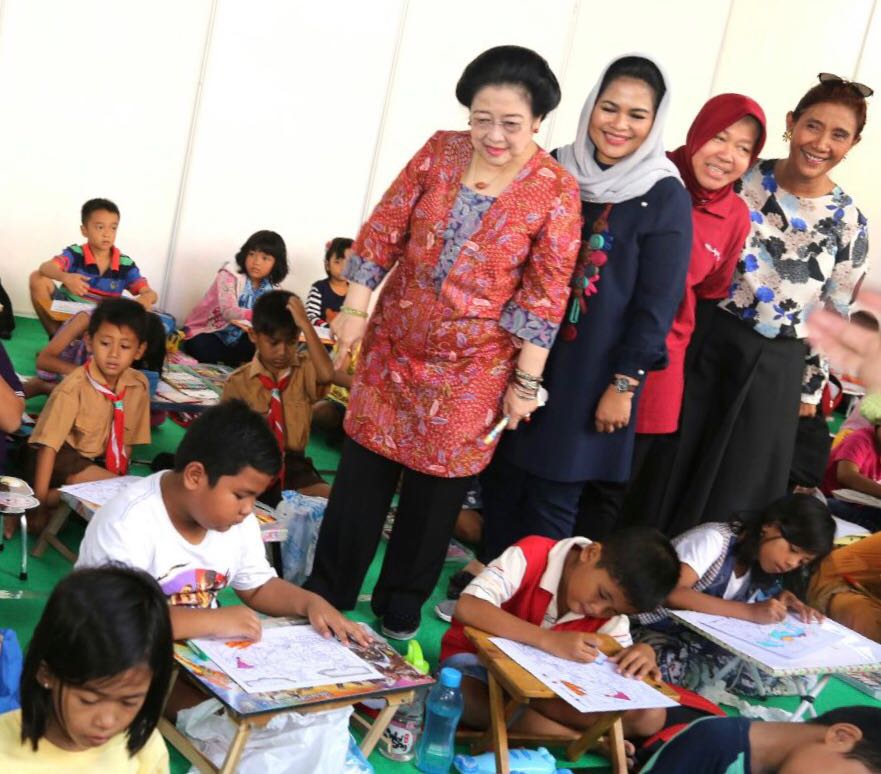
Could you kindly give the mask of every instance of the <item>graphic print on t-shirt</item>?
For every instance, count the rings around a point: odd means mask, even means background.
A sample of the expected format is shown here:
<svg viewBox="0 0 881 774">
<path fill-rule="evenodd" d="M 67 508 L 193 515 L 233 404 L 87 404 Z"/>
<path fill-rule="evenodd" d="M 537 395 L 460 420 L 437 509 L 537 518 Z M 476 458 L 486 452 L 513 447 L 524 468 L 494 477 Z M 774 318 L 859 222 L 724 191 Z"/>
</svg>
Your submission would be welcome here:
<svg viewBox="0 0 881 774">
<path fill-rule="evenodd" d="M 157 579 L 160 586 L 167 597 L 170 605 L 208 608 L 216 606 L 216 598 L 219 591 L 226 587 L 228 580 L 228 575 L 210 569 L 200 568 L 191 568 L 181 564 L 171 568 L 162 576 Z"/>
</svg>

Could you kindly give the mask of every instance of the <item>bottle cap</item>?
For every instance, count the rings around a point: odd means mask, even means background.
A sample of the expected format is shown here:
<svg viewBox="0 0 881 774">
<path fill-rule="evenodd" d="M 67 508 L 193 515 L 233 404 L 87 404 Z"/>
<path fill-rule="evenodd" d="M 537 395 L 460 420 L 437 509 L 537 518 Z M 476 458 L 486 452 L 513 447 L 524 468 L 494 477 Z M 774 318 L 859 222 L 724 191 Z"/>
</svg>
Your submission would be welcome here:
<svg viewBox="0 0 881 774">
<path fill-rule="evenodd" d="M 440 670 L 440 682 L 442 686 L 449 688 L 458 688 L 461 683 L 462 675 L 460 671 L 454 668 L 446 667 Z"/>
<path fill-rule="evenodd" d="M 407 652 L 404 660 L 414 668 L 421 674 L 426 675 L 430 672 L 430 668 L 429 664 L 424 658 L 422 649 L 418 641 L 414 639 L 409 641 Z"/>
</svg>

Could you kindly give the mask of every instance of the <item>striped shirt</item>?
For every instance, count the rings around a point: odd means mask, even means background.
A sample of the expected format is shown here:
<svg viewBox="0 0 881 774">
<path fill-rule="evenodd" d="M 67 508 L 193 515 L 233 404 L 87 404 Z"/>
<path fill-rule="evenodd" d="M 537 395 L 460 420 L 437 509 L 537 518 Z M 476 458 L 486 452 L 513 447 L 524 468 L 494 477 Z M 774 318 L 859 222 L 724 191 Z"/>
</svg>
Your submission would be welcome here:
<svg viewBox="0 0 881 774">
<path fill-rule="evenodd" d="M 131 258 L 122 254 L 116 247 L 112 248 L 110 265 L 103 273 L 99 273 L 99 268 L 88 243 L 81 245 L 70 245 L 52 259 L 64 272 L 80 274 L 88 280 L 90 288 L 84 299 L 96 302 L 109 298 L 119 298 L 125 290 L 135 296 L 148 285 L 148 281 L 141 275 L 137 266 Z M 59 290 L 63 296 L 71 300 L 84 300 L 73 295 L 62 285 Z"/>
</svg>

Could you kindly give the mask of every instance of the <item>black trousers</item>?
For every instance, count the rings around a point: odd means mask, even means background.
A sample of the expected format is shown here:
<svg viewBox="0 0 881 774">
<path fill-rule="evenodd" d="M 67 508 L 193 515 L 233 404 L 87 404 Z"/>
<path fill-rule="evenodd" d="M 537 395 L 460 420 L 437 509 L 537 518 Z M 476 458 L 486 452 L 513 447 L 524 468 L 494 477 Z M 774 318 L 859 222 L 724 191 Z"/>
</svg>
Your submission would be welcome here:
<svg viewBox="0 0 881 774">
<path fill-rule="evenodd" d="M 255 347 L 246 334 L 241 335 L 233 345 L 227 345 L 216 333 L 203 333 L 183 342 L 183 348 L 186 353 L 203 363 L 218 363 L 230 366 L 236 367 L 253 359 L 255 352 Z"/>
<path fill-rule="evenodd" d="M 371 451 L 347 437 L 319 535 L 312 573 L 305 586 L 341 609 L 352 609 L 381 537 L 382 528 L 399 480 L 401 488 L 397 513 L 380 575 L 372 594 L 372 609 L 379 618 L 392 609 L 397 614 L 416 615 L 434 589 L 441 572 L 450 538 L 471 478 L 442 478 L 414 471 Z"/>
</svg>

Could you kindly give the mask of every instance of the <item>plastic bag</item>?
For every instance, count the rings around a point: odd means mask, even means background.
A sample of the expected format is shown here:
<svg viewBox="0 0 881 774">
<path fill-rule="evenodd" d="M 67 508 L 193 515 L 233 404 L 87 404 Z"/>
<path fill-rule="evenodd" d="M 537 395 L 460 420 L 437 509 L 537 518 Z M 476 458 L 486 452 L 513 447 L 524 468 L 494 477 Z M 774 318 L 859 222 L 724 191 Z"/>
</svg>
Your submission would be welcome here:
<svg viewBox="0 0 881 774">
<path fill-rule="evenodd" d="M 237 774 L 302 774 L 306 772 L 326 772 L 330 774 L 345 771 L 349 740 L 348 725 L 352 707 L 317 713 L 302 714 L 295 712 L 283 712 L 273 717 L 265 727 L 252 729 L 247 741 L 243 755 L 236 769 Z M 177 726 L 215 766 L 221 766 L 235 737 L 236 727 L 216 699 L 211 699 L 196 706 L 178 713 Z"/>
<path fill-rule="evenodd" d="M 350 733 L 348 748 L 345 762 L 340 774 L 375 774 L 374 768 L 368 761 L 359 747 L 354 737 Z"/>
<path fill-rule="evenodd" d="M 311 572 L 319 532 L 327 502 L 327 498 L 306 496 L 292 490 L 284 490 L 282 494 L 282 500 L 276 508 L 276 514 L 278 521 L 287 527 L 287 537 L 281 547 L 281 553 L 284 579 L 301 586 Z"/>
<path fill-rule="evenodd" d="M 0 714 L 16 709 L 20 706 L 19 689 L 23 663 L 23 657 L 15 631 L 8 629 L 0 629 Z"/>
</svg>

